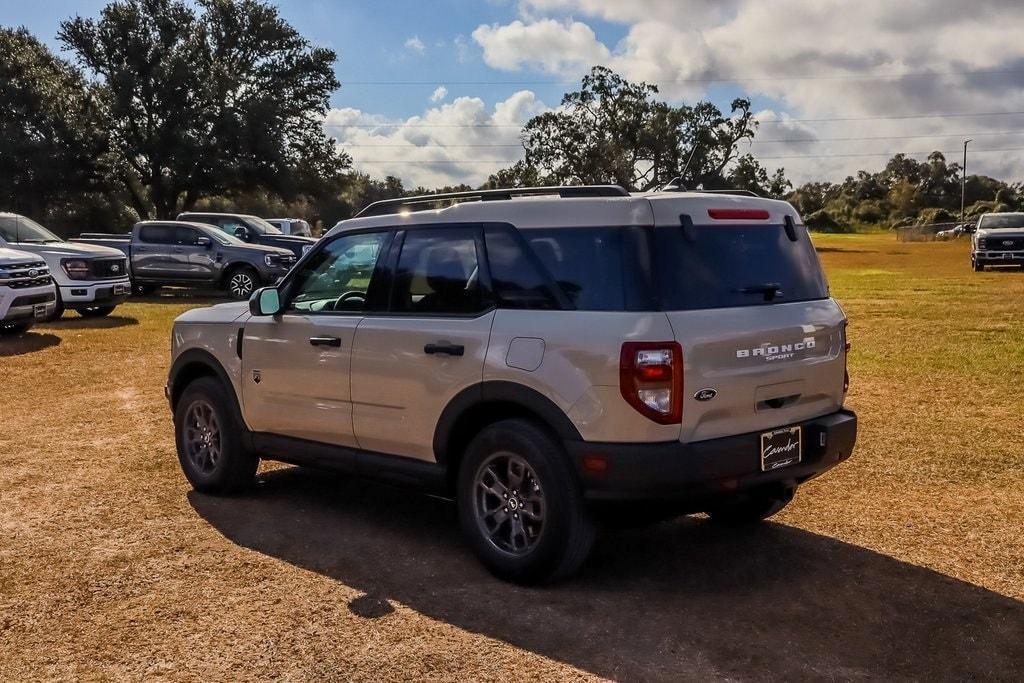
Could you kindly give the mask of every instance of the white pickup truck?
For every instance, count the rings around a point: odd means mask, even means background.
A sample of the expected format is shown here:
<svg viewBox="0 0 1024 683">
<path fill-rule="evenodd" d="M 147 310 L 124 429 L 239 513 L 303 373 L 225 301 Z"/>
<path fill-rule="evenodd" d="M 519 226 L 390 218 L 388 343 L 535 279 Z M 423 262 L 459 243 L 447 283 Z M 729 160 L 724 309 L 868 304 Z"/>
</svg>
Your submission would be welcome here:
<svg viewBox="0 0 1024 683">
<path fill-rule="evenodd" d="M 16 335 L 27 331 L 33 324 L 47 319 L 52 316 L 56 302 L 55 288 L 46 263 L 39 257 L 29 253 L 4 248 L 0 248 L 0 335 Z"/>
<path fill-rule="evenodd" d="M 72 309 L 87 317 L 106 316 L 127 299 L 131 291 L 126 255 L 114 248 L 85 244 L 71 243 L 63 240 L 29 218 L 11 213 L 0 213 L 0 249 L 5 247 L 32 254 L 46 262 L 56 287 L 56 303 L 51 317 L 59 318 L 66 309 Z"/>
</svg>

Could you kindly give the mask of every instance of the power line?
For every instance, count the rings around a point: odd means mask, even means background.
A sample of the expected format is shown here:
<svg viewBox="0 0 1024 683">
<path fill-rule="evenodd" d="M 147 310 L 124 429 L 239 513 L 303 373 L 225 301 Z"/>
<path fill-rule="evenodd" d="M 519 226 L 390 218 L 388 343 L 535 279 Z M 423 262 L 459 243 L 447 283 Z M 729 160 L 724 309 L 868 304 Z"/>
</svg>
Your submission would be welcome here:
<svg viewBox="0 0 1024 683">
<path fill-rule="evenodd" d="M 1024 111 L 1012 111 L 1010 112 L 944 113 L 905 115 L 857 117 L 814 118 L 793 118 L 773 120 L 757 121 L 762 125 L 781 125 L 793 123 L 828 122 L 872 121 L 879 120 L 898 120 L 948 118 L 963 118 L 1022 115 Z M 522 128 L 523 124 L 488 124 L 482 123 L 450 124 L 412 123 L 405 122 L 401 123 L 355 123 L 351 124 L 331 123 L 323 123 L 324 128 L 331 129 L 356 128 Z"/>
<path fill-rule="evenodd" d="M 999 131 L 964 133 L 943 133 L 924 135 L 905 135 L 883 136 L 803 138 L 766 139 L 768 140 L 755 139 L 745 142 L 752 144 L 803 143 L 814 143 L 844 141 L 899 140 L 918 139 L 931 139 L 994 136 L 1003 136 L 1024 135 L 1024 131 Z M 370 148 L 419 149 L 429 149 L 433 147 L 401 144 L 354 144 L 342 143 L 345 148 Z M 436 147 L 451 148 L 522 148 L 521 143 L 500 144 L 490 143 L 478 144 L 443 144 Z"/>
<path fill-rule="evenodd" d="M 931 150 L 929 151 L 861 153 L 847 154 L 814 154 L 802 155 L 756 156 L 761 160 L 802 159 L 877 157 L 890 157 L 900 154 L 907 156 L 914 156 L 929 155 L 936 151 L 944 155 L 958 154 L 960 150 Z M 505 158 L 501 159 L 458 159 L 414 160 L 396 159 L 388 160 L 354 160 L 358 164 L 443 164 L 447 163 L 456 164 L 493 164 L 510 163 L 520 160 L 517 158 Z M 1010 148 L 971 150 L 971 154 L 986 153 L 999 153 L 1017 151 L 1024 151 L 1024 147 L 1012 147 Z"/>
<path fill-rule="evenodd" d="M 718 76 L 675 79 L 644 80 L 648 83 L 658 85 L 760 82 L 815 81 L 875 81 L 925 77 L 1007 75 L 1015 75 L 1024 74 L 1024 70 L 1016 69 L 996 69 L 988 70 L 912 71 L 858 75 L 850 74 L 783 76 Z M 531 86 L 558 86 L 577 85 L 579 80 L 566 81 L 550 80 L 449 80 L 445 79 L 425 80 L 356 80 L 346 81 L 342 79 L 342 85 L 369 86 Z"/>
</svg>

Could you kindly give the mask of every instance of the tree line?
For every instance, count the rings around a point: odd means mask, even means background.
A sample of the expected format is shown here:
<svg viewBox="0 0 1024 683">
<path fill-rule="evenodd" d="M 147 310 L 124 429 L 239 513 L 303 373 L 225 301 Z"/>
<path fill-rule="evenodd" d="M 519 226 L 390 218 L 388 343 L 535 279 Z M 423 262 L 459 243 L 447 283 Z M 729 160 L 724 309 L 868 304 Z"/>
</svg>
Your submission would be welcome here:
<svg viewBox="0 0 1024 683">
<path fill-rule="evenodd" d="M 259 0 L 118 0 L 107 5 L 97 18 L 78 17 L 62 22 L 57 37 L 69 60 L 55 54 L 27 30 L 0 27 L 0 209 L 27 214 L 67 234 L 87 229 L 125 229 L 138 219 L 169 218 L 186 209 L 227 210 L 300 217 L 329 226 L 375 200 L 413 194 L 474 189 L 469 185 L 441 188 L 405 188 L 398 177 L 375 178 L 352 169 L 352 159 L 321 125 L 332 95 L 340 86 L 334 74 L 335 52 L 311 44 L 283 19 L 275 7 Z M 708 101 L 674 106 L 660 99 L 656 85 L 631 82 L 605 67 L 594 67 L 556 109 L 531 118 L 521 130 L 523 159 L 491 175 L 480 187 L 615 183 L 634 191 L 651 190 L 673 182 L 689 188 L 738 189 L 792 201 L 814 228 L 838 231 L 858 222 L 885 225 L 953 219 L 959 209 L 961 168 L 936 152 L 922 162 L 897 154 L 878 172 L 861 171 L 839 183 L 813 182 L 794 188 L 782 168 L 768 170 L 751 153 L 740 154 L 741 144 L 754 139 L 759 129 L 748 98 L 736 98 L 726 113 Z M 970 175 L 965 184 L 969 214 L 1024 208 L 1024 188 L 984 176 Z"/>
</svg>

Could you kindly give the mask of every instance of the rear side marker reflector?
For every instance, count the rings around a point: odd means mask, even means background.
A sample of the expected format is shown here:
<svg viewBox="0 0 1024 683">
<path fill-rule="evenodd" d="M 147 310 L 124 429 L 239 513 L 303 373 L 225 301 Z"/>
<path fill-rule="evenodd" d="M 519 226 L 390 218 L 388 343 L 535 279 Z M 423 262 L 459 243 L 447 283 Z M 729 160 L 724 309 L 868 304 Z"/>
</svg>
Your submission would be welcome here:
<svg viewBox="0 0 1024 683">
<path fill-rule="evenodd" d="M 770 216 L 769 212 L 764 209 L 732 209 L 725 208 L 721 209 L 708 209 L 708 214 L 710 218 L 717 220 L 768 220 Z"/>
</svg>

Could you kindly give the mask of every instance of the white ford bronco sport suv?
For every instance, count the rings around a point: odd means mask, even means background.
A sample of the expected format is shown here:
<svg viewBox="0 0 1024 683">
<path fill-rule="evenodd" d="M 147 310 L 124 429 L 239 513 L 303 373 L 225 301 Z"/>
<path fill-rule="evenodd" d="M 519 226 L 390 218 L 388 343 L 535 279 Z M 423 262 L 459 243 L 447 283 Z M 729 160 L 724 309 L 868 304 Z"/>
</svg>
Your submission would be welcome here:
<svg viewBox="0 0 1024 683">
<path fill-rule="evenodd" d="M 257 290 L 248 304 L 225 304 L 187 312 L 175 321 L 167 395 L 173 412 L 180 465 L 194 488 L 209 493 L 235 492 L 252 482 L 260 457 L 415 485 L 456 498 L 463 531 L 483 563 L 498 576 L 520 582 L 550 581 L 577 570 L 591 549 L 595 517 L 631 505 L 677 514 L 705 512 L 719 522 L 751 522 L 773 515 L 791 499 L 797 487 L 852 455 L 857 417 L 843 408 L 846 385 L 846 318 L 830 293 L 807 230 L 789 203 L 742 196 L 671 191 L 632 196 L 617 185 L 480 191 L 376 202 L 337 226 L 297 264 L 278 286 Z M 448 208 L 415 210 L 441 201 Z"/>
</svg>

